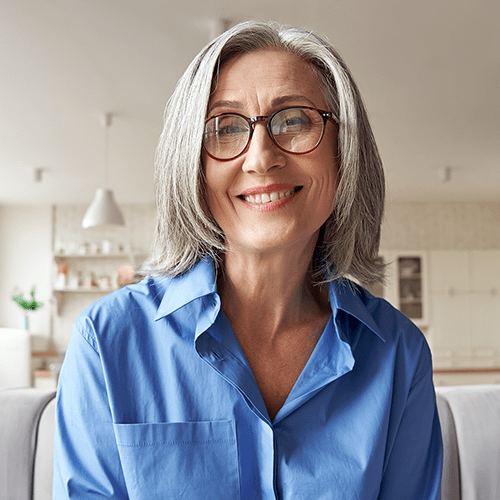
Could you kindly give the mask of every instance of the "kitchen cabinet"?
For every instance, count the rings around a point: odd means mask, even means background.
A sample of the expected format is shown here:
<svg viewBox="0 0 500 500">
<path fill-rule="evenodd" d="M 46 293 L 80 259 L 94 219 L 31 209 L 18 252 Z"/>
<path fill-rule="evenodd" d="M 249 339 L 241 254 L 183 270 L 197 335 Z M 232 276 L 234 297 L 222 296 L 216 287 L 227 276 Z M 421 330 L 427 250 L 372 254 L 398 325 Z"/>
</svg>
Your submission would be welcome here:
<svg viewBox="0 0 500 500">
<path fill-rule="evenodd" d="M 397 251 L 393 252 L 384 252 L 382 256 L 387 266 L 387 281 L 384 291 L 384 296 L 387 300 L 415 323 L 418 327 L 425 328 L 428 324 L 428 315 L 429 311 L 427 285 L 427 265 L 425 252 L 400 252 Z"/>
<path fill-rule="evenodd" d="M 480 252 L 472 252 L 470 264 L 471 268 L 471 289 L 470 306 L 473 313 L 473 321 L 471 321 L 471 335 L 474 345 L 474 356 L 481 359 L 488 365 L 500 364 L 500 251 L 484 251 Z"/>
<path fill-rule="evenodd" d="M 461 380 L 471 383 L 488 380 L 495 381 L 500 377 L 500 250 L 434 250 L 425 252 L 414 252 L 384 251 L 383 257 L 388 266 L 388 277 L 383 296 L 416 323 L 426 335 L 432 351 L 434 366 L 437 374 L 435 378 L 439 385 Z"/>
<path fill-rule="evenodd" d="M 432 344 L 434 363 L 437 368 L 483 368 L 500 366 L 500 250 L 477 251 L 432 251 L 429 256 L 430 266 L 430 289 Z"/>
</svg>

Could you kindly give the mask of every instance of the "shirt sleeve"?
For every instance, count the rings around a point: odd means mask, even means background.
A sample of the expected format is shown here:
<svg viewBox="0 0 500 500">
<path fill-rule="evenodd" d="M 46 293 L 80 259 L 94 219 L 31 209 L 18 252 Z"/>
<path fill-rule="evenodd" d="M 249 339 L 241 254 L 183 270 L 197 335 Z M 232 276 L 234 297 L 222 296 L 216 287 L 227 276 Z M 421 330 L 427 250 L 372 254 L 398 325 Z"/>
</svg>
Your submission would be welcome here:
<svg viewBox="0 0 500 500">
<path fill-rule="evenodd" d="M 421 354 L 421 368 L 415 375 L 391 445 L 382 481 L 378 500 L 422 499 L 431 500 L 441 500 L 442 450 L 441 433 L 432 376 L 432 367 L 430 353 L 426 344 Z"/>
<path fill-rule="evenodd" d="M 54 466 L 53 499 L 105 499 L 127 500 L 128 496 L 124 480 L 114 434 L 110 408 L 108 403 L 105 379 L 97 346 L 93 336 L 88 333 L 92 331 L 91 321 L 84 319 L 76 324 L 67 350 L 59 381 L 56 408 L 56 425 L 54 449 Z"/>
</svg>

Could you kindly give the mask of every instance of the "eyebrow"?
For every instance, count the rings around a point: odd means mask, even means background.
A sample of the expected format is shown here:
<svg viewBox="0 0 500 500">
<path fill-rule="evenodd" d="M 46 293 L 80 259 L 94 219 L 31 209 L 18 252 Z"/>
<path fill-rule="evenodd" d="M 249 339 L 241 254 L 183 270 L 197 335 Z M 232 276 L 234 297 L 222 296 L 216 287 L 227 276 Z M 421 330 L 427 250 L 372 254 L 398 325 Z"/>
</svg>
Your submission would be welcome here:
<svg viewBox="0 0 500 500">
<path fill-rule="evenodd" d="M 304 96 L 300 94 L 292 94 L 281 96 L 276 98 L 271 101 L 271 105 L 274 107 L 280 105 L 299 101 L 303 101 L 307 102 L 311 107 L 317 107 L 311 100 Z M 241 110 L 244 108 L 243 103 L 239 101 L 224 100 L 220 100 L 215 102 L 209 106 L 208 113 L 211 113 L 214 109 L 219 108 L 224 108 L 237 110 Z"/>
<path fill-rule="evenodd" d="M 309 99 L 303 95 L 299 94 L 294 94 L 290 95 L 287 95 L 276 98 L 272 101 L 272 105 L 275 106 L 292 102 L 303 101 L 305 101 L 311 105 L 311 106 L 316 107 L 314 103 Z"/>
<path fill-rule="evenodd" d="M 220 100 L 215 102 L 209 106 L 208 113 L 212 112 L 214 109 L 219 108 L 224 108 L 241 110 L 243 109 L 243 105 L 241 102 L 237 101 L 224 100 Z"/>
</svg>

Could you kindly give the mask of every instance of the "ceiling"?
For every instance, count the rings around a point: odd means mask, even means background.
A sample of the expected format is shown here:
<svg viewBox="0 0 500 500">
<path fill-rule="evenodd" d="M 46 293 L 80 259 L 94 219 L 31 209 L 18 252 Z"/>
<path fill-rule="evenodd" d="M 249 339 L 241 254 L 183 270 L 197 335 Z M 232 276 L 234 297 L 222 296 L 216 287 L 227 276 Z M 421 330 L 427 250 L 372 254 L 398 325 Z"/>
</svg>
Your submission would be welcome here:
<svg viewBox="0 0 500 500">
<path fill-rule="evenodd" d="M 105 175 L 105 130 L 101 124 L 101 115 L 110 112 L 115 116 L 109 132 L 109 182 L 119 203 L 153 202 L 153 158 L 162 123 L 163 109 L 178 79 L 190 61 L 217 31 L 218 20 L 272 19 L 287 24 L 311 28 L 325 34 L 345 58 L 362 90 L 386 169 L 390 200 L 422 201 L 500 201 L 500 2 L 496 0 L 295 0 L 185 0 L 178 2 L 163 0 L 0 0 L 0 204 L 88 203 L 97 187 L 103 184 Z M 444 183 L 440 176 L 442 167 L 451 167 L 451 179 Z M 35 180 L 35 169 L 42 169 L 41 182 Z"/>
</svg>

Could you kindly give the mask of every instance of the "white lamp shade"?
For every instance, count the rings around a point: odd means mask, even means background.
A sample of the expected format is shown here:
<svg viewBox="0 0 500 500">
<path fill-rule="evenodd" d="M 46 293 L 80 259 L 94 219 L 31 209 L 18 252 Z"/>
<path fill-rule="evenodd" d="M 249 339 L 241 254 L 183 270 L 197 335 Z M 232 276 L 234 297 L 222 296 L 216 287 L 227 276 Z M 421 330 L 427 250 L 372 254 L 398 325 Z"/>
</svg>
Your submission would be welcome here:
<svg viewBox="0 0 500 500">
<path fill-rule="evenodd" d="M 93 227 L 103 225 L 124 225 L 124 221 L 123 216 L 114 199 L 113 192 L 109 189 L 98 188 L 96 192 L 93 200 L 85 213 L 82 223 L 82 227 L 85 228 Z"/>
</svg>

